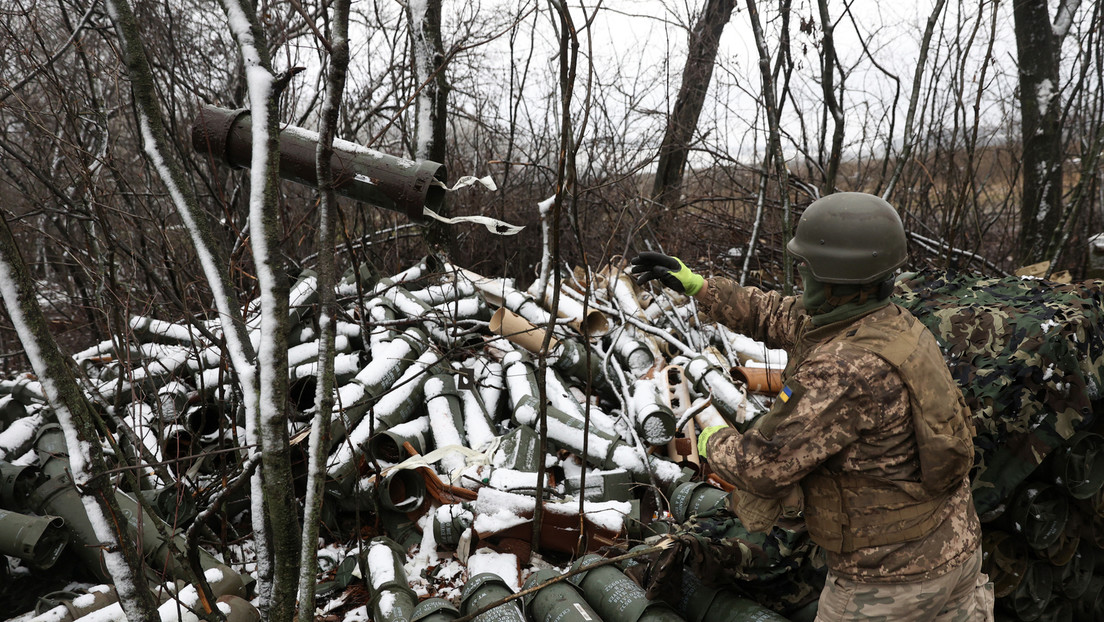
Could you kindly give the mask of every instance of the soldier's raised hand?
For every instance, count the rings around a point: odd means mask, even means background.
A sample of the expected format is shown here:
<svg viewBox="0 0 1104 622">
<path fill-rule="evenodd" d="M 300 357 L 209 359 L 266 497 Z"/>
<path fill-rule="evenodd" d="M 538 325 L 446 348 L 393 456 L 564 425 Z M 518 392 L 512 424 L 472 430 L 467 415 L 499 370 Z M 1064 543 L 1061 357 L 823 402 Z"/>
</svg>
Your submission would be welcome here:
<svg viewBox="0 0 1104 622">
<path fill-rule="evenodd" d="M 702 276 L 692 272 L 679 258 L 655 252 L 646 251 L 639 254 L 631 259 L 631 274 L 636 278 L 636 282 L 641 285 L 650 280 L 657 279 L 665 286 L 678 292 L 693 296 L 701 290 L 704 280 Z"/>
</svg>

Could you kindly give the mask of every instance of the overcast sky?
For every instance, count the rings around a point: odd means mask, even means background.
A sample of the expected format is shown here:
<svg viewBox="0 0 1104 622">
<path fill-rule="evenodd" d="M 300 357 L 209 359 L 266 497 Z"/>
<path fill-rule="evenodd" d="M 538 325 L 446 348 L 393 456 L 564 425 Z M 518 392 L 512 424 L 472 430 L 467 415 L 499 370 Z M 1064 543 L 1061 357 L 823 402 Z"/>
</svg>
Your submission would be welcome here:
<svg viewBox="0 0 1104 622">
<path fill-rule="evenodd" d="M 705 0 L 605 0 L 581 43 L 584 56 L 591 46 L 595 79 L 604 104 L 619 109 L 667 111 L 679 88 L 686 49 L 686 34 Z M 873 0 L 855 0 L 846 14 L 843 3 L 833 0 L 828 7 L 837 24 L 835 35 L 839 57 L 847 73 L 844 104 L 848 109 L 848 142 L 855 145 L 862 136 L 888 131 L 887 116 L 897 94 L 895 133 L 902 128 L 925 22 L 932 8 L 932 1 L 886 3 Z M 716 145 L 732 154 L 751 154 L 761 144 L 762 134 L 751 129 L 765 126 L 759 102 L 760 84 L 758 56 L 745 3 L 740 3 L 725 29 L 708 99 L 702 114 L 701 127 L 712 128 Z M 802 21 L 820 24 L 817 6 L 807 0 L 795 0 L 791 13 L 792 49 L 796 66 L 791 86 L 798 106 L 787 104 L 782 125 L 792 135 L 816 131 L 821 104 L 818 50 L 822 34 L 818 26 L 805 33 L 798 29 Z M 1010 8 L 999 7 L 992 64 L 987 68 L 986 85 L 981 91 L 983 124 L 998 125 L 1008 112 L 1006 106 L 1014 87 L 1015 65 Z M 989 8 L 980 18 L 972 7 L 959 19 L 959 2 L 950 0 L 932 45 L 942 50 L 928 62 L 945 66 L 949 57 L 965 54 L 967 70 L 976 80 L 985 46 L 977 42 L 970 49 L 961 43 L 976 32 L 977 41 L 987 41 L 992 23 Z M 548 17 L 534 19 L 537 63 L 543 63 L 547 80 L 555 80 L 555 32 Z M 777 52 L 781 22 L 773 3 L 760 3 L 760 10 L 772 54 Z M 514 1 L 501 3 L 483 3 L 480 8 L 504 13 L 524 2 Z M 487 47 L 489 57 L 507 52 L 501 39 Z M 967 98 L 978 91 L 977 85 L 966 84 Z M 583 22 L 581 10 L 575 9 L 577 25 Z M 886 74 L 895 74 L 899 84 Z"/>
<path fill-rule="evenodd" d="M 594 80 L 593 98 L 606 108 L 603 118 L 591 117 L 591 123 L 624 124 L 622 130 L 643 153 L 656 148 L 666 114 L 678 91 L 686 50 L 686 36 L 705 0 L 583 0 L 589 7 L 600 6 L 591 27 L 581 31 L 581 65 L 575 101 L 582 102 L 589 57 Z M 445 47 L 488 40 L 468 50 L 468 58 L 450 66 L 448 78 L 454 87 L 452 104 L 488 123 L 505 123 L 511 73 L 527 63 L 528 73 L 521 109 L 527 127 L 556 127 L 557 36 L 547 0 L 445 0 Z M 846 147 L 853 152 L 886 145 L 891 113 L 895 113 L 893 139 L 899 143 L 922 35 L 933 1 L 901 2 L 855 0 L 849 4 L 831 0 L 828 9 L 836 23 L 836 48 L 845 71 Z M 1008 131 L 1007 119 L 1015 118 L 1016 66 L 1010 3 L 949 0 L 934 38 L 923 84 L 935 79 L 943 98 L 953 97 L 953 66 L 961 65 L 958 86 L 967 105 L 959 113 L 972 119 L 974 98 L 979 97 L 982 126 Z M 754 157 L 763 144 L 765 122 L 758 99 L 761 91 L 757 52 L 745 3 L 740 2 L 724 32 L 709 95 L 698 126 L 708 133 L 709 147 L 745 159 Z M 819 50 L 821 35 L 818 9 L 812 0 L 794 0 L 790 16 L 794 72 L 791 87 L 794 99 L 785 104 L 782 125 L 793 144 L 784 147 L 789 158 L 796 157 L 802 134 L 813 137 L 822 131 Z M 348 93 L 355 93 L 362 72 L 373 62 L 390 62 L 378 26 L 353 36 L 353 65 Z M 774 3 L 759 3 L 771 54 L 777 54 L 781 22 Z M 394 14 L 393 24 L 406 25 L 396 1 L 378 0 L 369 5 Z M 472 92 L 486 96 L 492 102 L 477 109 L 463 98 Z M 519 14 L 527 15 L 511 44 L 508 25 Z M 995 32 L 991 61 L 982 73 L 982 61 L 991 32 Z M 939 101 L 929 109 L 954 115 L 952 102 Z M 585 18 L 577 0 L 570 3 L 578 27 Z M 803 21 L 813 26 L 801 31 Z"/>
</svg>

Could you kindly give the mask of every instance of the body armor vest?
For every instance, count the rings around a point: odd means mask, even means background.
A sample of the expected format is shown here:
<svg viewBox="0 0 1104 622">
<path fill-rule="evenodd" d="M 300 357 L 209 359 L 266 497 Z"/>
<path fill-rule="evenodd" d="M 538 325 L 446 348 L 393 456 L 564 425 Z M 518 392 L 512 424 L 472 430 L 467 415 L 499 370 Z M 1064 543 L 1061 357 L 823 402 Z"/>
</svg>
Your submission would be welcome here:
<svg viewBox="0 0 1104 622">
<path fill-rule="evenodd" d="M 899 375 L 907 389 L 918 450 L 921 476 L 919 481 L 906 481 L 846 472 L 834 472 L 825 465 L 807 476 L 802 483 L 805 496 L 805 518 L 813 540 L 828 551 L 838 553 L 914 540 L 931 533 L 941 521 L 940 507 L 963 482 L 973 463 L 973 428 L 968 407 L 950 374 L 935 339 L 920 321 L 893 304 L 873 314 L 853 328 L 844 330 L 824 343 L 844 341 L 851 346 L 875 354 L 887 362 Z"/>
</svg>

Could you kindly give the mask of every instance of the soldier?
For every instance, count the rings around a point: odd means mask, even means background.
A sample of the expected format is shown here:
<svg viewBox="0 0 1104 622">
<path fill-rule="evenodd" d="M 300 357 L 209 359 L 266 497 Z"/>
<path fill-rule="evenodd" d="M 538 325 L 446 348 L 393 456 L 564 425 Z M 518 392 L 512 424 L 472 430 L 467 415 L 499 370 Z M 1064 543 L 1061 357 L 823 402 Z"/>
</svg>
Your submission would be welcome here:
<svg viewBox="0 0 1104 622">
<path fill-rule="evenodd" d="M 677 258 L 646 251 L 631 260 L 639 283 L 653 279 L 697 299 L 702 310 L 737 331 L 790 352 L 783 388 L 769 412 L 756 420 L 744 434 L 728 427 L 706 428 L 699 437 L 699 452 L 719 475 L 736 486 L 736 514 L 759 529 L 768 529 L 783 507 L 803 497 L 803 516 L 812 540 L 827 552 L 829 574 L 819 600 L 817 620 L 993 620 L 992 585 L 981 571 L 980 524 L 971 500 L 969 472 L 973 459 L 971 415 L 932 335 L 906 310 L 890 302 L 894 271 L 907 260 L 905 232 L 894 207 L 874 195 L 840 192 L 815 201 L 805 211 L 787 248 L 798 259 L 804 289 L 801 297 L 786 297 L 721 278 L 703 279 Z"/>
</svg>

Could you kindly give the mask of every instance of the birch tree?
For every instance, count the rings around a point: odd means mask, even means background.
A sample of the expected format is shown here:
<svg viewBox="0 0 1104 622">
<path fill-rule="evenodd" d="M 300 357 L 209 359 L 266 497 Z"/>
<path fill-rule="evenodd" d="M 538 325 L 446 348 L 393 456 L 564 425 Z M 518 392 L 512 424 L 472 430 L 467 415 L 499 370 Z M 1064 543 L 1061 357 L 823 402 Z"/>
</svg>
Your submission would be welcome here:
<svg viewBox="0 0 1104 622">
<path fill-rule="evenodd" d="M 406 5 L 412 42 L 411 59 L 413 81 L 416 86 L 413 155 L 416 159 L 425 159 L 442 163 L 446 161 L 447 96 L 449 87 L 446 76 L 446 56 L 443 48 L 441 28 L 442 10 L 442 0 L 410 0 Z"/>
<path fill-rule="evenodd" d="M 413 155 L 415 159 L 422 159 L 442 163 L 446 162 L 446 143 L 448 94 L 449 88 L 446 76 L 447 59 L 443 47 L 441 30 L 442 12 L 442 0 L 410 0 L 406 4 L 411 40 L 410 63 L 416 90 L 414 101 L 414 128 Z M 443 222 L 432 221 L 426 224 L 426 239 L 430 246 L 449 252 L 452 238 Z"/>
<path fill-rule="evenodd" d="M 334 365 L 336 326 L 338 308 L 336 296 L 335 225 L 338 209 L 331 163 L 333 141 L 336 133 L 349 60 L 349 35 L 350 0 L 336 0 L 333 7 L 332 34 L 328 42 L 329 58 L 316 159 L 316 168 L 319 191 L 319 240 L 318 287 L 320 294 L 318 369 L 316 385 L 315 410 L 309 441 L 309 473 L 305 500 L 299 588 L 298 620 L 312 620 L 315 616 L 315 585 L 318 572 L 318 551 L 315 545 L 318 539 L 325 473 L 325 463 L 331 443 L 328 434 L 335 401 L 334 394 L 336 383 Z"/>
<path fill-rule="evenodd" d="M 5 217 L 0 216 L 0 296 L 35 372 L 42 384 L 47 400 L 64 432 L 73 482 L 80 493 L 82 503 L 102 547 L 104 561 L 115 582 L 115 586 L 128 619 L 137 622 L 158 621 L 157 604 L 147 583 L 141 556 L 128 531 L 128 523 L 116 500 L 111 480 L 101 474 L 107 469 L 94 415 L 69 366 L 48 329 L 46 320 L 38 303 L 35 288 Z"/>
</svg>

